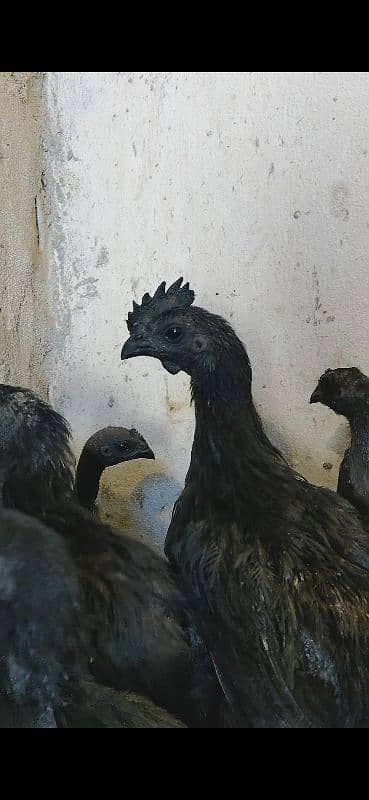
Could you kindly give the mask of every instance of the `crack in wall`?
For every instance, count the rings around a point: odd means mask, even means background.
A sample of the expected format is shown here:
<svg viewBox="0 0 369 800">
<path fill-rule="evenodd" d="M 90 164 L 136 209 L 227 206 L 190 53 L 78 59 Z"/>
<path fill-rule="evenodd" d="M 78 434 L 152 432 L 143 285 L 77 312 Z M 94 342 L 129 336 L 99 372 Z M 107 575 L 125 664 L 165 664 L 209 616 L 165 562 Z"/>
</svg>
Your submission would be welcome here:
<svg viewBox="0 0 369 800">
<path fill-rule="evenodd" d="M 0 136 L 2 155 L 0 166 L 0 195 L 2 199 L 2 213 L 0 217 L 0 288 L 2 303 L 0 320 L 1 370 L 0 379 L 30 387 L 45 397 L 48 392 L 48 370 L 44 355 L 48 353 L 53 324 L 49 292 L 48 268 L 43 256 L 42 228 L 39 195 L 43 185 L 41 134 L 46 114 L 44 101 L 45 73 L 35 72 L 0 72 Z"/>
</svg>

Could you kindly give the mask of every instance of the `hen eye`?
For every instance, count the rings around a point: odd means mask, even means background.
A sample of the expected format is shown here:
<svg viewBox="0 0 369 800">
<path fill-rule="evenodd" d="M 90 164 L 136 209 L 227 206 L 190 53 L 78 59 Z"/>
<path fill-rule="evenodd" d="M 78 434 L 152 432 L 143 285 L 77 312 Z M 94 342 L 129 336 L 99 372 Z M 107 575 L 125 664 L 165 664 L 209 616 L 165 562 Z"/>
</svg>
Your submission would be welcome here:
<svg viewBox="0 0 369 800">
<path fill-rule="evenodd" d="M 119 445 L 119 447 L 121 450 L 125 450 L 129 449 L 129 445 L 127 443 L 123 442 L 122 441 Z"/>
<path fill-rule="evenodd" d="M 177 341 L 180 339 L 182 335 L 182 331 L 181 327 L 172 325 L 168 328 L 165 333 L 165 337 L 171 341 Z"/>
</svg>

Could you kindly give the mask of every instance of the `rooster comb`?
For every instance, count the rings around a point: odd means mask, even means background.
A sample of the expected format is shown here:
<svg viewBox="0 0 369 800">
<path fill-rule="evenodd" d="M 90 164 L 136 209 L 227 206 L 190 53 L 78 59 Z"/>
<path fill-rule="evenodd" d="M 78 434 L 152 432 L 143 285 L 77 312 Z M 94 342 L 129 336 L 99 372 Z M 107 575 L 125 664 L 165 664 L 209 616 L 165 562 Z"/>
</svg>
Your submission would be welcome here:
<svg viewBox="0 0 369 800">
<path fill-rule="evenodd" d="M 164 280 L 157 289 L 152 297 L 148 292 L 143 295 L 141 305 L 133 301 L 133 311 L 128 313 L 127 326 L 130 333 L 132 332 L 134 326 L 143 315 L 148 311 L 154 311 L 160 314 L 178 308 L 186 308 L 190 307 L 194 300 L 195 296 L 194 291 L 190 289 L 188 281 L 182 287 L 183 277 L 179 277 L 166 291 L 166 283 Z"/>
</svg>

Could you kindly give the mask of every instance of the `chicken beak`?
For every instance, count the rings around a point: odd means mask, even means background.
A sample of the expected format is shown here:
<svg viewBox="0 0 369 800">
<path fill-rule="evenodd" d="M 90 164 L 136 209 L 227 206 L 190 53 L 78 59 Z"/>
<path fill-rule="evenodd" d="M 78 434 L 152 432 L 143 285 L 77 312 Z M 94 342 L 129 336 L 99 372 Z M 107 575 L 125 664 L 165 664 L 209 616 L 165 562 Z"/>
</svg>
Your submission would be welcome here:
<svg viewBox="0 0 369 800">
<path fill-rule="evenodd" d="M 152 459 L 155 460 L 155 456 L 151 448 L 147 447 L 146 449 L 139 453 L 139 457 L 142 458 Z"/>
<path fill-rule="evenodd" d="M 319 386 L 317 386 L 310 398 L 310 404 L 320 402 L 322 402 L 322 395 Z"/>
<path fill-rule="evenodd" d="M 121 360 L 124 360 L 138 356 L 145 355 L 151 355 L 151 351 L 147 344 L 143 338 L 137 338 L 130 336 L 124 344 L 121 351 Z"/>
</svg>

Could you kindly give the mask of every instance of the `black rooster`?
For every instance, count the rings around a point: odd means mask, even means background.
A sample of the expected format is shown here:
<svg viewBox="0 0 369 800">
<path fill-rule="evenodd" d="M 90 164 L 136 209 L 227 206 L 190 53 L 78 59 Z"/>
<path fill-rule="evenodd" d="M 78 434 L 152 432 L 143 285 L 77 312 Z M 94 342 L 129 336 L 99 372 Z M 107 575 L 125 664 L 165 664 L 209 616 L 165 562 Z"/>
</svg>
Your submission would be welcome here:
<svg viewBox="0 0 369 800">
<path fill-rule="evenodd" d="M 356 367 L 347 368 L 328 369 L 320 378 L 316 388 L 310 398 L 310 403 L 320 402 L 333 410 L 337 414 L 345 416 L 349 421 L 351 433 L 351 443 L 345 454 L 340 466 L 337 490 L 339 494 L 347 499 L 363 513 L 367 516 L 369 512 L 369 378 Z"/>
<path fill-rule="evenodd" d="M 267 438 L 253 403 L 251 391 L 252 372 L 246 350 L 228 323 L 220 317 L 192 305 L 195 293 L 180 278 L 165 293 L 165 284 L 160 284 L 153 297 L 145 293 L 140 307 L 137 303 L 128 317 L 129 338 L 122 348 L 122 359 L 142 355 L 157 357 L 171 374 L 184 370 L 190 375 L 197 422 L 186 486 L 175 506 L 166 541 L 166 553 L 180 576 L 211 654 L 229 708 L 229 725 L 259 727 L 341 727 L 367 724 L 369 696 L 369 556 L 367 535 L 354 508 L 334 493 L 303 481 L 288 465 Z"/>
<path fill-rule="evenodd" d="M 4 506 L 21 510 L 39 519 L 59 534 L 77 573 L 87 613 L 92 674 L 97 681 L 116 689 L 140 693 L 193 727 L 213 726 L 213 692 L 217 690 L 217 683 L 207 655 L 190 618 L 187 604 L 172 575 L 166 561 L 141 542 L 121 532 L 114 532 L 78 504 L 74 497 L 73 456 L 69 446 L 70 432 L 65 420 L 31 391 L 17 387 L 0 385 L 0 473 L 2 480 L 2 500 Z M 30 563 L 31 576 L 37 580 Z"/>
</svg>

